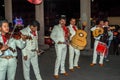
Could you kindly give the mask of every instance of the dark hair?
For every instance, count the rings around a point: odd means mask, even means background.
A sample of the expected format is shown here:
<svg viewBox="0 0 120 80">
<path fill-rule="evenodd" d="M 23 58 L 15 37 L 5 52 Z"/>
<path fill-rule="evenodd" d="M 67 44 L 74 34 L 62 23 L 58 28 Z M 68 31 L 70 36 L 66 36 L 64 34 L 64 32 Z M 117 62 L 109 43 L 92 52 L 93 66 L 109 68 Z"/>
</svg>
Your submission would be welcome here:
<svg viewBox="0 0 120 80">
<path fill-rule="evenodd" d="M 104 22 L 104 20 L 100 19 L 99 18 L 96 22 L 96 26 L 97 25 L 102 21 Z"/>
<path fill-rule="evenodd" d="M 59 21 L 63 19 L 66 20 L 66 18 L 62 17 L 58 19 L 60 20 Z"/>
<path fill-rule="evenodd" d="M 40 27 L 40 23 L 36 20 L 32 20 L 34 21 L 31 21 L 30 26 L 36 27 L 39 28 Z"/>
<path fill-rule="evenodd" d="M 70 21 L 74 19 L 75 21 L 76 19 L 75 18 L 71 18 Z"/>
<path fill-rule="evenodd" d="M 8 23 L 8 22 L 5 18 L 4 20 L 0 20 L 0 26 L 1 28 L 3 23 Z"/>
<path fill-rule="evenodd" d="M 104 22 L 109 22 L 109 20 L 104 20 Z"/>
</svg>

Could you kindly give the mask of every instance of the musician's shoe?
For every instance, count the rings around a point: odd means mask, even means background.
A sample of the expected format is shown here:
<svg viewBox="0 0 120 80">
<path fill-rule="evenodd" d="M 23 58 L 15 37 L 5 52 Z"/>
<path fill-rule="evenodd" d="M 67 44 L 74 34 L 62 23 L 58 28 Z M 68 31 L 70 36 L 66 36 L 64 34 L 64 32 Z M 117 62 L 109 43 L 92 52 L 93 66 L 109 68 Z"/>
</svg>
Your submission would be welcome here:
<svg viewBox="0 0 120 80">
<path fill-rule="evenodd" d="M 109 59 L 104 60 L 107 62 L 109 62 Z"/>
<path fill-rule="evenodd" d="M 74 66 L 74 68 L 80 69 L 80 66 Z"/>
<path fill-rule="evenodd" d="M 107 58 L 104 59 L 106 60 L 104 61 L 109 62 L 109 59 Z"/>
<path fill-rule="evenodd" d="M 91 63 L 90 66 L 92 67 L 96 65 L 95 63 Z"/>
<path fill-rule="evenodd" d="M 61 73 L 62 75 L 67 76 L 68 76 L 68 73 L 66 71 L 65 73 Z"/>
<path fill-rule="evenodd" d="M 99 64 L 100 67 L 103 67 L 103 64 Z"/>
<path fill-rule="evenodd" d="M 74 69 L 68 69 L 72 72 L 74 72 Z"/>
<path fill-rule="evenodd" d="M 60 77 L 57 75 L 52 76 L 56 79 L 58 79 Z"/>
</svg>

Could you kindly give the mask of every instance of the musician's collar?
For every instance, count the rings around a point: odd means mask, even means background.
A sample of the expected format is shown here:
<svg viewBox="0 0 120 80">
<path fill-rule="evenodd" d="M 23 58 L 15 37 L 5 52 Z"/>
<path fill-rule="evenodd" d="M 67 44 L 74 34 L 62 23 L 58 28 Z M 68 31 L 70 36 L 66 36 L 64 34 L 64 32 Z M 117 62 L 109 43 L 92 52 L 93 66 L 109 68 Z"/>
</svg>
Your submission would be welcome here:
<svg viewBox="0 0 120 80">
<path fill-rule="evenodd" d="M 7 34 L 3 32 L 4 33 L 1 32 L 0 34 L 3 35 Z"/>
<path fill-rule="evenodd" d="M 59 26 L 64 27 L 62 26 L 66 26 L 64 25 L 59 24 Z"/>
<path fill-rule="evenodd" d="M 74 25 L 70 24 L 71 28 L 72 27 L 77 25 Z"/>
</svg>

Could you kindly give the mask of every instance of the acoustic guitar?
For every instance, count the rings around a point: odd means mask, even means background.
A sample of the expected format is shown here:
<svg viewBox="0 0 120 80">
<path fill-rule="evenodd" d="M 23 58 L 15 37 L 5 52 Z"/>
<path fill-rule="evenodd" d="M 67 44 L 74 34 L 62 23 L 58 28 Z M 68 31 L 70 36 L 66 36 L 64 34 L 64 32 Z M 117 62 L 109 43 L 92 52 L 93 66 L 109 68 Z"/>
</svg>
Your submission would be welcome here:
<svg viewBox="0 0 120 80">
<path fill-rule="evenodd" d="M 100 27 L 96 29 L 92 32 L 93 36 L 93 37 L 97 37 L 102 34 L 103 34 L 104 31 L 102 27 L 101 29 Z"/>
<path fill-rule="evenodd" d="M 81 50 L 83 50 L 87 44 L 87 39 L 86 41 L 87 34 L 84 30 L 78 29 L 80 30 L 77 30 L 75 35 L 72 37 L 71 44 L 74 48 Z"/>
<path fill-rule="evenodd" d="M 86 40 L 87 34 L 86 30 L 85 32 L 84 29 L 87 25 L 87 23 L 85 22 L 81 23 L 81 21 L 78 21 L 77 24 L 78 30 L 77 30 L 75 35 L 72 37 L 71 44 L 74 48 L 81 50 L 82 50 L 86 47 L 87 43 L 87 38 Z"/>
</svg>

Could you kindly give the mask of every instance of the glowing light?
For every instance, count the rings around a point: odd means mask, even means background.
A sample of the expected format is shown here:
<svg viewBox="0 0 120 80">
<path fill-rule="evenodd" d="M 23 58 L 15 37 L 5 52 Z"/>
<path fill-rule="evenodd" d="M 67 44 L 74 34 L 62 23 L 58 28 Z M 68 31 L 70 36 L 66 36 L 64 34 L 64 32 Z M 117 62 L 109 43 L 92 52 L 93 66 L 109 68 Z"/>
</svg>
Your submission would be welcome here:
<svg viewBox="0 0 120 80">
<path fill-rule="evenodd" d="M 23 25 L 23 19 L 21 17 L 19 18 L 16 17 L 14 20 L 15 25 Z"/>
</svg>

